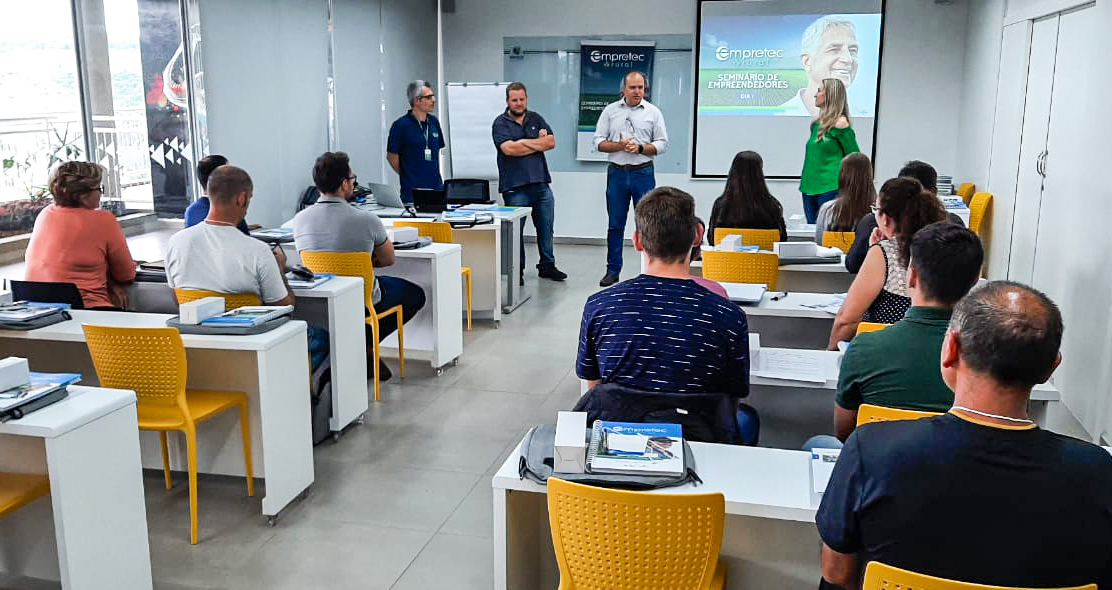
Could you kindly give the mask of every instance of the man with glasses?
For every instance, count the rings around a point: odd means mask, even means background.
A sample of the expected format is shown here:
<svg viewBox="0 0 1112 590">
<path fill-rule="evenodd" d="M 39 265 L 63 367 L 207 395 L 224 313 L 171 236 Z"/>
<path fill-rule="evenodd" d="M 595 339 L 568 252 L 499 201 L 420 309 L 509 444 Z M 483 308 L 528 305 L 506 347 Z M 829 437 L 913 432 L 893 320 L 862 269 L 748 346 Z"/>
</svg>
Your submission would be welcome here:
<svg viewBox="0 0 1112 590">
<path fill-rule="evenodd" d="M 652 160 L 666 150 L 668 141 L 663 115 L 659 109 L 644 99 L 648 83 L 642 72 L 632 71 L 623 78 L 620 100 L 611 103 L 601 113 L 596 126 L 594 144 L 597 150 L 608 154 L 609 165 L 607 173 L 606 206 L 609 218 L 607 236 L 607 268 L 599 286 L 607 287 L 618 282 L 623 260 L 624 235 L 630 200 L 635 207 L 642 197 L 656 187 Z"/>
<path fill-rule="evenodd" d="M 386 159 L 400 178 L 400 194 L 403 201 L 411 204 L 413 200 L 412 190 L 416 188 L 442 190 L 443 184 L 439 166 L 439 151 L 445 147 L 444 135 L 438 120 L 433 114 L 436 104 L 435 94 L 428 82 L 416 79 L 407 86 L 407 97 L 411 109 L 392 124 L 388 137 Z"/>
<path fill-rule="evenodd" d="M 331 252 L 369 252 L 375 267 L 385 267 L 394 264 L 394 248 L 380 219 L 374 213 L 353 208 L 350 203 L 354 196 L 356 177 L 352 172 L 349 158 L 345 152 L 327 152 L 317 159 L 313 169 L 314 184 L 321 194 L 317 202 L 298 213 L 293 220 L 294 238 L 298 251 Z M 398 277 L 380 276 L 376 272 L 373 296 L 375 311 L 382 311 L 400 304 L 403 310 L 403 322 L 408 322 L 425 304 L 426 297 L 421 287 Z M 390 315 L 379 321 L 379 341 L 397 330 L 396 315 Z M 367 341 L 366 348 L 368 361 L 373 361 L 373 332 L 368 325 L 366 329 Z M 380 381 L 388 380 L 392 374 L 380 359 L 379 370 Z M 373 370 L 373 365 L 368 364 L 368 371 Z"/>
</svg>

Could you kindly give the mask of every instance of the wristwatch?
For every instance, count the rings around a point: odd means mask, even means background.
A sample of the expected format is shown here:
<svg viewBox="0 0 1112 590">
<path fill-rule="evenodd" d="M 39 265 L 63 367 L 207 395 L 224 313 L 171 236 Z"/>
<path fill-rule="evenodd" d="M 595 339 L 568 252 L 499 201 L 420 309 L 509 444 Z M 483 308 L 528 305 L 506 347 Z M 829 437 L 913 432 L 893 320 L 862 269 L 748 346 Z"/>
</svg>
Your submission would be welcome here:
<svg viewBox="0 0 1112 590">
<path fill-rule="evenodd" d="M 638 147 L 638 152 L 639 154 L 643 154 L 644 152 L 644 144 L 639 144 Z"/>
</svg>

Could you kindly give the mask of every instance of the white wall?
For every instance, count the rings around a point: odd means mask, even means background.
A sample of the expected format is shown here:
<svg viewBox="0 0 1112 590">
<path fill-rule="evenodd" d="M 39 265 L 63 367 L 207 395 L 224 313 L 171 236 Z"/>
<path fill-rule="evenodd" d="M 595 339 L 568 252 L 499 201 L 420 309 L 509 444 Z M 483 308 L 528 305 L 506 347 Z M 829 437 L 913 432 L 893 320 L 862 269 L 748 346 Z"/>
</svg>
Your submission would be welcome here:
<svg viewBox="0 0 1112 590">
<path fill-rule="evenodd" d="M 877 153 L 877 176 L 881 179 L 893 176 L 908 159 L 921 159 L 935 164 L 943 174 L 952 173 L 957 163 L 956 142 L 965 45 L 968 1 L 958 0 L 952 5 L 939 5 L 921 0 L 891 0 L 887 1 Z M 696 9 L 694 0 L 641 0 L 634 11 L 625 3 L 579 0 L 552 2 L 543 0 L 456 0 L 456 13 L 443 15 L 443 54 L 446 82 L 501 80 L 503 69 L 503 36 L 584 36 L 615 34 L 637 35 L 694 34 Z M 601 238 L 605 236 L 605 168 L 588 173 L 554 172 L 552 186 L 557 199 L 555 229 L 557 236 Z M 722 192 L 723 180 L 691 180 L 687 174 L 657 174 L 657 184 L 678 186 L 696 196 L 698 214 L 708 218 L 713 200 Z M 796 181 L 769 181 L 770 188 L 785 206 L 785 215 L 803 212 Z M 627 223 L 627 234 L 632 235 L 632 223 Z M 572 143 L 574 137 L 556 139 Z"/>
<path fill-rule="evenodd" d="M 971 3 L 968 14 L 968 30 L 962 80 L 961 105 L 959 120 L 959 133 L 955 139 L 957 159 L 954 169 L 955 182 L 973 182 L 980 188 L 987 187 L 993 128 L 1000 68 L 1001 32 L 1006 4 L 1005 0 L 981 0 Z"/>
<path fill-rule="evenodd" d="M 382 181 L 385 139 L 382 127 L 382 65 L 380 24 L 382 15 L 380 2 L 361 0 L 333 0 L 333 33 L 336 113 L 336 138 L 335 149 L 347 152 L 351 159 L 352 167 L 362 183 Z"/>
</svg>

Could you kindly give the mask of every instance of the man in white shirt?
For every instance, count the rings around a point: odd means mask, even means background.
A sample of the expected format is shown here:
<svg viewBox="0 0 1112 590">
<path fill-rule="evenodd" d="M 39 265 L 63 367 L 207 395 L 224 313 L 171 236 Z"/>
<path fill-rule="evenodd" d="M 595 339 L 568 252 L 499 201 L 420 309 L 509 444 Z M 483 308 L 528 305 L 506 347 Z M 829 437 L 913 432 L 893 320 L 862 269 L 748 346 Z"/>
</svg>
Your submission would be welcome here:
<svg viewBox="0 0 1112 590">
<path fill-rule="evenodd" d="M 609 220 L 607 236 L 607 268 L 599 286 L 606 287 L 618 282 L 621 269 L 625 227 L 631 200 L 635 207 L 643 196 L 655 188 L 653 161 L 656 156 L 665 152 L 668 141 L 664 118 L 660 110 L 644 99 L 648 81 L 641 72 L 633 71 L 624 77 L 622 85 L 622 98 L 608 105 L 599 116 L 594 137 L 594 145 L 597 150 L 608 154 L 606 201 Z"/>
<path fill-rule="evenodd" d="M 227 294 L 255 294 L 265 305 L 293 305 L 294 297 L 285 278 L 286 259 L 280 248 L 272 249 L 262 242 L 243 234 L 236 226 L 245 218 L 253 193 L 253 184 L 247 172 L 234 166 L 226 165 L 217 168 L 208 179 L 209 213 L 203 222 L 180 231 L 170 238 L 166 258 L 167 277 L 170 288 L 204 290 Z"/>
</svg>

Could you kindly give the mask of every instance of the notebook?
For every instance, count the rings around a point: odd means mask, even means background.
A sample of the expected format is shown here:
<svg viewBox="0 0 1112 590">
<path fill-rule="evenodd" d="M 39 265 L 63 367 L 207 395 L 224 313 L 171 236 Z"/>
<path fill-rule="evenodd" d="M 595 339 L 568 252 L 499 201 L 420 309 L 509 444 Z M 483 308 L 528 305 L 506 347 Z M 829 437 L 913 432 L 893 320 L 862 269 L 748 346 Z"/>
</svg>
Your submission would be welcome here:
<svg viewBox="0 0 1112 590">
<path fill-rule="evenodd" d="M 257 326 L 267 321 L 292 313 L 293 306 L 288 305 L 284 306 L 246 306 L 234 309 L 202 321 L 200 325 L 213 327 L 226 326 L 244 327 Z"/>
<path fill-rule="evenodd" d="M 631 423 L 596 420 L 593 426 L 591 440 L 587 453 L 587 472 L 596 474 L 665 475 L 677 476 L 684 473 L 682 426 L 678 424 L 658 423 Z"/>
<path fill-rule="evenodd" d="M 731 302 L 752 303 L 760 302 L 767 290 L 767 284 L 756 284 L 719 282 L 726 292 Z"/>
</svg>

